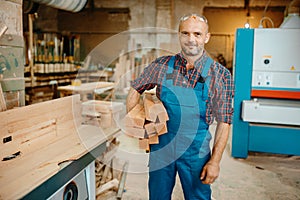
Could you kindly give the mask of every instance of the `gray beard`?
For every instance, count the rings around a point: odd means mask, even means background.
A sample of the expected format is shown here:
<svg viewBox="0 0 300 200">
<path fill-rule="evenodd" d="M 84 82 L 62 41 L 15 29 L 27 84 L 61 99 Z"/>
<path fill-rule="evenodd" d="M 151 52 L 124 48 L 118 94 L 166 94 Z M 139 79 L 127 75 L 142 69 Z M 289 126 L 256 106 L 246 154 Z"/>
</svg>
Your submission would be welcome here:
<svg viewBox="0 0 300 200">
<path fill-rule="evenodd" d="M 192 50 L 186 49 L 188 48 L 183 47 L 182 49 L 183 53 L 187 56 L 195 56 L 199 55 L 202 51 L 204 49 L 201 48 L 200 50 L 199 48 Z"/>
</svg>

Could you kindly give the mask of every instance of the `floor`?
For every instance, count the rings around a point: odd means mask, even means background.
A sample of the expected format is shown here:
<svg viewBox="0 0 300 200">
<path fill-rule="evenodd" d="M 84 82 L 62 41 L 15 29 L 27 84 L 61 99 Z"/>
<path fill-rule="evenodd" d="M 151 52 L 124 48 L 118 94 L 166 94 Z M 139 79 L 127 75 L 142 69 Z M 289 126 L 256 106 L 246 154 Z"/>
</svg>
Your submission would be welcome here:
<svg viewBox="0 0 300 200">
<path fill-rule="evenodd" d="M 231 138 L 229 138 L 227 146 L 222 159 L 220 176 L 212 186 L 212 199 L 219 200 L 292 200 L 300 200 L 300 156 L 274 155 L 275 154 L 254 153 L 250 154 L 247 159 L 235 159 L 230 156 L 230 144 Z M 147 183 L 148 179 L 147 172 L 148 154 L 138 149 L 136 139 L 130 138 L 125 135 L 119 136 L 120 146 L 117 152 L 116 157 L 119 162 L 129 161 L 129 165 L 125 188 L 122 198 L 124 200 L 144 200 L 148 199 Z M 177 179 L 173 194 L 172 200 L 183 200 L 183 196 L 179 179 Z M 213 134 L 215 127 L 215 123 L 210 127 Z M 108 199 L 114 199 L 113 196 Z"/>
</svg>

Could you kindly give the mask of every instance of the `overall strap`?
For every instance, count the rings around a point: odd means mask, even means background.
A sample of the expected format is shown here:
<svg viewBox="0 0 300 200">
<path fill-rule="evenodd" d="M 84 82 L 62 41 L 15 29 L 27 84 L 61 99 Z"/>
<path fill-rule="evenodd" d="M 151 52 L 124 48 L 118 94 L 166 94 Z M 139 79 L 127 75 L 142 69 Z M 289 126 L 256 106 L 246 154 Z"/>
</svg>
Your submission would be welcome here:
<svg viewBox="0 0 300 200">
<path fill-rule="evenodd" d="M 175 56 L 171 56 L 170 60 L 168 62 L 168 67 L 167 74 L 169 74 L 173 73 L 174 66 L 175 62 Z"/>
<path fill-rule="evenodd" d="M 213 59 L 209 57 L 208 56 L 203 70 L 201 75 L 205 78 L 207 77 L 210 67 L 213 62 Z"/>
<path fill-rule="evenodd" d="M 202 72 L 202 75 L 200 75 L 204 78 L 206 87 L 205 86 L 203 91 L 202 98 L 204 100 L 206 100 L 208 98 L 209 88 L 210 83 L 211 79 L 211 76 L 208 76 L 208 74 L 210 67 L 213 62 L 213 59 L 209 57 L 207 57 L 206 64 L 205 62 L 204 68 Z"/>
</svg>

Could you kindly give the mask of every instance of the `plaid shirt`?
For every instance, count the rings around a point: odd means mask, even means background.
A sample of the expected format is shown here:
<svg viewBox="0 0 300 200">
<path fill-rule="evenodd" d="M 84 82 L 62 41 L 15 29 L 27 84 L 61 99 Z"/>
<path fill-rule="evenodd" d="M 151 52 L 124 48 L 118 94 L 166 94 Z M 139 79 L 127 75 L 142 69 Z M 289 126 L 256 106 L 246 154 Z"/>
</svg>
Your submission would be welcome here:
<svg viewBox="0 0 300 200">
<path fill-rule="evenodd" d="M 211 66 L 207 76 L 211 76 L 211 78 L 207 103 L 206 118 L 207 123 L 210 124 L 214 121 L 214 117 L 218 122 L 222 122 L 231 124 L 233 111 L 232 105 L 232 101 L 234 93 L 234 87 L 232 77 L 229 71 L 219 63 L 215 62 Z M 172 56 L 164 56 L 159 58 L 158 58 L 148 66 L 144 70 L 140 76 L 131 83 L 131 86 L 141 94 L 146 90 L 152 89 L 157 85 L 157 95 L 159 99 L 162 87 L 162 82 L 165 76 L 167 70 L 168 62 Z M 186 87 L 192 87 L 194 88 L 201 75 L 202 70 L 208 57 L 207 53 L 204 51 L 203 55 L 196 61 L 193 69 L 187 71 L 186 67 L 187 61 L 183 57 L 181 53 L 175 54 L 175 60 L 173 76 L 173 84 L 177 86 Z"/>
</svg>

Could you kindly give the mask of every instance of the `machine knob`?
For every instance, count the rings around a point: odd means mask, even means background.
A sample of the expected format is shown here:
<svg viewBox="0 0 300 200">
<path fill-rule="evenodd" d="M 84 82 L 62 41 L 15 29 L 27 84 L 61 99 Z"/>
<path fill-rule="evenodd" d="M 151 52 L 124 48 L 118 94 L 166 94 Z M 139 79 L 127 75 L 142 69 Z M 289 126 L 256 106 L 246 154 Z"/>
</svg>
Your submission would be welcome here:
<svg viewBox="0 0 300 200">
<path fill-rule="evenodd" d="M 270 60 L 269 59 L 265 59 L 264 61 L 264 65 L 265 63 L 266 65 L 270 63 Z"/>
</svg>

